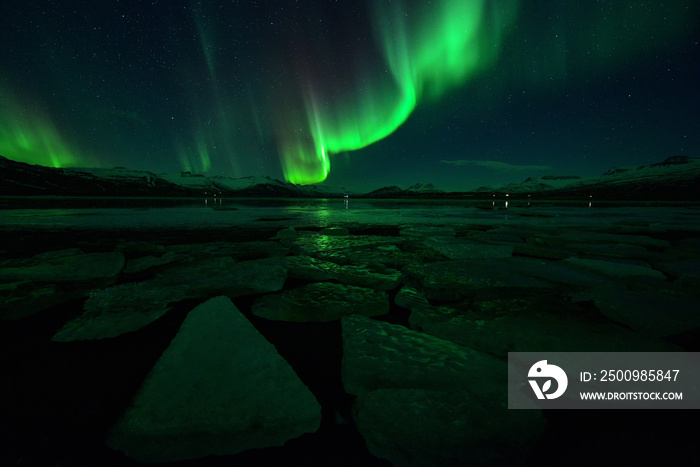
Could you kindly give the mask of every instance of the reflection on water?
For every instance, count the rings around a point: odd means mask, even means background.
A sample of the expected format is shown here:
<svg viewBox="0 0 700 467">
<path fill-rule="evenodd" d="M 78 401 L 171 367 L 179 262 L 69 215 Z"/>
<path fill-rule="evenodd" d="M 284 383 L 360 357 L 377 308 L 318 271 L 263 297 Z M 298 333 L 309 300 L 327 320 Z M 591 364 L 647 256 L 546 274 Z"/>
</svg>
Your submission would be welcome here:
<svg viewBox="0 0 700 467">
<path fill-rule="evenodd" d="M 45 209 L 128 208 L 197 207 L 227 204 L 256 207 L 286 207 L 317 208 L 321 206 L 339 205 L 347 209 L 350 201 L 349 197 L 328 199 L 308 198 L 230 198 L 213 196 L 206 198 L 152 198 L 124 197 L 120 198 L 100 197 L 0 197 L 0 209 Z M 439 206 L 470 207 L 495 206 L 497 202 L 516 207 L 571 207 L 592 205 L 592 196 L 584 201 L 548 199 L 536 200 L 530 197 L 519 199 L 506 195 L 500 198 L 494 196 L 494 200 L 478 199 L 374 199 L 352 198 L 353 205 L 361 207 L 384 208 L 390 209 Z M 700 207 L 700 202 L 664 201 L 632 201 L 598 200 L 601 206 L 612 207 L 677 206 Z M 341 205 L 335 202 L 342 200 Z"/>
<path fill-rule="evenodd" d="M 669 222 L 688 222 L 688 213 L 700 207 L 700 203 L 664 202 L 660 203 L 619 202 L 596 200 L 596 211 L 591 211 L 593 200 L 539 200 L 504 196 L 486 200 L 375 200 L 358 198 L 310 199 L 258 198 L 65 198 L 54 197 L 36 198 L 0 198 L 0 229 L 101 228 L 222 228 L 240 226 L 255 227 L 256 223 L 264 221 L 269 225 L 278 225 L 284 228 L 309 226 L 322 227 L 345 223 L 384 224 L 404 225 L 411 224 L 466 226 L 475 222 L 497 223 L 540 222 L 559 224 L 571 221 L 591 223 L 616 221 L 623 217 L 650 218 L 649 222 L 665 218 Z M 509 216 L 499 215 L 497 208 L 508 209 Z"/>
</svg>

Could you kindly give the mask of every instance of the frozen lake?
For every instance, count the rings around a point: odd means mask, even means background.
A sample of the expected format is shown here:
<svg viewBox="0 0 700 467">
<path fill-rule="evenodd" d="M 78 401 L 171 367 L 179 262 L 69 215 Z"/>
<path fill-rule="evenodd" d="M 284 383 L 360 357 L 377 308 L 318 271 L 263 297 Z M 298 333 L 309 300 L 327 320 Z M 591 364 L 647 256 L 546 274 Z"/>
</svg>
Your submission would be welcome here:
<svg viewBox="0 0 700 467">
<path fill-rule="evenodd" d="M 318 228 L 347 225 L 392 225 L 399 226 L 422 225 L 448 225 L 458 229 L 471 227 L 475 224 L 484 223 L 494 226 L 514 226 L 571 228 L 578 226 L 588 228 L 607 224 L 652 225 L 685 230 L 700 230 L 700 204 L 667 203 L 659 204 L 622 203 L 600 201 L 562 202 L 513 200 L 501 199 L 489 201 L 433 200 L 300 199 L 144 199 L 56 198 L 37 199 L 3 198 L 0 202 L 0 224 L 4 230 L 22 229 L 52 230 L 75 229 L 215 229 L 239 227 L 269 229 L 273 227 Z"/>
<path fill-rule="evenodd" d="M 128 430 L 129 423 L 115 424 L 125 415 L 138 419 L 150 413 L 166 413 L 187 430 L 193 414 L 211 411 L 225 420 L 242 419 L 241 436 L 261 425 L 273 430 L 278 425 L 259 415 L 270 406 L 274 414 L 305 400 L 306 415 L 286 414 L 299 430 L 284 434 L 285 446 L 254 450 L 254 443 L 228 458 L 205 457 L 188 465 L 389 465 L 367 448 L 392 449 L 384 434 L 401 425 L 394 438 L 411 456 L 435 455 L 434 446 L 446 444 L 451 456 L 466 463 L 477 450 L 496 463 L 505 459 L 529 465 L 557 465 L 565 448 L 581 452 L 580 465 L 591 465 L 603 458 L 642 464 L 650 456 L 676 465 L 683 456 L 698 461 L 692 432 L 683 428 L 695 418 L 693 411 L 522 411 L 505 409 L 507 353 L 515 351 L 675 352 L 700 350 L 700 204 L 493 199 L 489 201 L 321 199 L 197 199 L 0 198 L 0 370 L 11 384 L 0 404 L 6 429 L 0 433 L 11 448 L 0 450 L 1 465 L 134 465 L 127 455 L 169 456 L 169 449 L 153 452 Z M 234 350 L 245 363 L 264 349 L 268 357 L 253 368 L 272 368 L 289 363 L 286 373 L 200 371 L 218 358 L 225 362 Z M 197 435 L 164 436 L 162 441 L 190 452 L 209 452 L 208 439 L 230 439 L 226 431 L 214 431 L 204 441 Z M 146 414 L 127 410 L 158 364 L 179 370 L 151 384 L 156 390 L 141 404 Z M 230 414 L 210 405 L 211 400 L 227 399 L 233 390 L 247 394 L 252 405 L 229 404 Z M 293 381 L 295 396 L 277 390 L 280 381 Z M 212 324 L 218 315 L 236 320 L 229 327 Z M 193 349 L 207 348 L 207 352 L 177 352 L 178 342 Z M 174 408 L 160 403 L 170 398 L 188 401 Z M 155 425 L 154 436 L 171 428 Z M 183 360 L 168 363 L 174 352 Z M 618 444 L 620 431 L 630 435 Z"/>
</svg>

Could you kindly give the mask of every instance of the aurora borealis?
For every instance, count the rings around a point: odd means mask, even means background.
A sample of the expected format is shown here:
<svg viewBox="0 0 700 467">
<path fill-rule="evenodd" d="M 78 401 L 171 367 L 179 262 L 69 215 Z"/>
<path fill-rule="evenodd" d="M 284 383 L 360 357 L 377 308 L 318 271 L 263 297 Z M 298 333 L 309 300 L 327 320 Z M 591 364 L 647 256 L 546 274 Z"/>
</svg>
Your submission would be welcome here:
<svg viewBox="0 0 700 467">
<path fill-rule="evenodd" d="M 427 4 L 408 13 L 398 4 L 378 2 L 373 5 L 376 10 L 373 23 L 378 36 L 386 69 L 383 77 L 369 76 L 361 67 L 359 72 L 349 71 L 356 79 L 348 92 L 333 93 L 322 98 L 326 105 L 320 105 L 312 84 L 304 103 L 308 120 L 299 140 L 284 140 L 281 150 L 285 175 L 288 180 L 298 183 L 313 183 L 323 181 L 329 170 L 328 154 L 361 149 L 390 135 L 408 118 L 425 93 L 436 100 L 449 89 L 463 83 L 478 67 L 488 65 L 496 54 L 506 20 L 501 20 L 499 16 L 514 16 L 515 2 L 495 2 L 493 24 L 485 24 L 489 6 L 482 1 L 467 2 L 455 0 Z M 313 144 L 305 144 L 303 138 L 310 133 Z"/>
<path fill-rule="evenodd" d="M 494 0 L 386 1 L 151 1 L 106 1 L 87 7 L 80 1 L 9 1 L 0 7 L 0 154 L 12 159 L 51 166 L 124 166 L 156 172 L 186 171 L 227 176 L 267 175 L 297 183 L 326 183 L 358 190 L 393 184 L 433 183 L 444 190 L 467 189 L 548 174 L 598 175 L 612 166 L 647 164 L 678 154 L 700 156 L 700 99 L 696 90 L 700 55 L 700 4 L 690 0 L 667 3 L 620 1 L 587 2 Z"/>
</svg>

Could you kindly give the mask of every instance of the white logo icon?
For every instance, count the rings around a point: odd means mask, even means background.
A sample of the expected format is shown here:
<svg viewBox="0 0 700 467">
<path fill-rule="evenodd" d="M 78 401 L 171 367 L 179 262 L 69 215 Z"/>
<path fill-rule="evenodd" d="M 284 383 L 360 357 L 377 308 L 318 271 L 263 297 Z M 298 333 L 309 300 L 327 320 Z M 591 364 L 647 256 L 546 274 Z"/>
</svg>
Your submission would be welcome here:
<svg viewBox="0 0 700 467">
<path fill-rule="evenodd" d="M 544 383 L 541 388 L 536 380 L 529 379 L 529 382 L 538 399 L 555 399 L 561 396 L 566 390 L 568 383 L 568 379 L 566 374 L 559 366 L 548 364 L 546 360 L 542 360 L 535 363 L 530 369 L 528 373 L 528 378 L 549 378 Z M 551 388 L 552 379 L 556 380 L 557 384 L 556 391 L 550 394 L 546 392 Z"/>
</svg>

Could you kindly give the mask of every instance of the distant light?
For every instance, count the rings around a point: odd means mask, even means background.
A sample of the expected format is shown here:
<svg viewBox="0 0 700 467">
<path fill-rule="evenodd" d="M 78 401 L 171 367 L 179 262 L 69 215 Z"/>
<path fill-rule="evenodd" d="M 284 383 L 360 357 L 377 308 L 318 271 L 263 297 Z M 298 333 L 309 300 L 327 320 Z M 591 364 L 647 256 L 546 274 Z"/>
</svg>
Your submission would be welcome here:
<svg viewBox="0 0 700 467">
<path fill-rule="evenodd" d="M 509 197 L 509 194 L 504 195 L 507 197 Z"/>
</svg>

